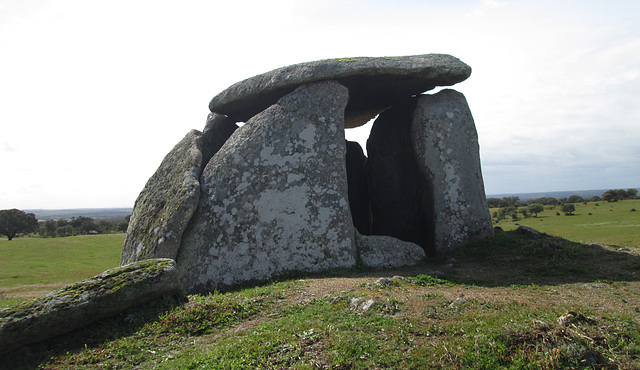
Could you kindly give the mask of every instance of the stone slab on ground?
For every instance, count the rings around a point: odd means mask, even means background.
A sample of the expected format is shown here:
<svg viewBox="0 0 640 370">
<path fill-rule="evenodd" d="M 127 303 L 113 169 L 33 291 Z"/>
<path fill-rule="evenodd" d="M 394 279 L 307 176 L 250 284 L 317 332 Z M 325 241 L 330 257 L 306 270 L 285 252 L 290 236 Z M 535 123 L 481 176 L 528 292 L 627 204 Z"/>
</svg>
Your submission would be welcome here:
<svg viewBox="0 0 640 370">
<path fill-rule="evenodd" d="M 11 351 L 29 343 L 36 343 L 86 326 L 94 322 L 111 317 L 133 307 L 141 305 L 166 295 L 180 296 L 184 294 L 173 259 L 152 259 L 109 270 L 90 279 L 75 283 L 60 290 L 48 294 L 30 303 L 0 311 L 0 353 Z"/>
</svg>

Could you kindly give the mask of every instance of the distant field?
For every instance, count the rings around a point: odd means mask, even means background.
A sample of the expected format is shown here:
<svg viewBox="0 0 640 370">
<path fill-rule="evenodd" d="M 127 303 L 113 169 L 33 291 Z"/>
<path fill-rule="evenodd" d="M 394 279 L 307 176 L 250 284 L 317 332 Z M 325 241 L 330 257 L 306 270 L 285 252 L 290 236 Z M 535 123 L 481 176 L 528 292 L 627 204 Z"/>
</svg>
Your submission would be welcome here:
<svg viewBox="0 0 640 370">
<path fill-rule="evenodd" d="M 576 209 L 573 216 L 564 215 L 559 206 L 551 207 L 545 206 L 545 210 L 536 217 L 522 218 L 513 222 L 510 218 L 497 222 L 494 217 L 494 226 L 498 226 L 506 231 L 514 229 L 521 225 L 528 226 L 545 233 L 584 243 L 592 243 L 636 247 L 640 247 L 640 199 L 634 199 L 609 203 L 605 201 L 581 203 L 575 204 Z M 490 209 L 492 214 L 498 209 Z M 632 213 L 632 209 L 639 210 Z"/>
<path fill-rule="evenodd" d="M 74 282 L 88 278 L 119 265 L 123 241 L 125 233 L 119 234 L 89 235 L 59 238 L 16 238 L 11 241 L 0 239 L 0 307 L 4 307 L 28 298 L 34 298 Z"/>
</svg>

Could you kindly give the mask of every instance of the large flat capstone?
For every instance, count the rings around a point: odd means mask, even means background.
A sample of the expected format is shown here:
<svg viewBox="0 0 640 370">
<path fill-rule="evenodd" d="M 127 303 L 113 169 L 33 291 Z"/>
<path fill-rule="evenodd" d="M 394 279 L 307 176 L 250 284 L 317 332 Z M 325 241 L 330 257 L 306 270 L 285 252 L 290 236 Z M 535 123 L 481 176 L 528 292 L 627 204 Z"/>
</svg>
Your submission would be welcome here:
<svg viewBox="0 0 640 370">
<path fill-rule="evenodd" d="M 333 81 L 325 81 L 300 87 L 254 117 L 236 131 L 208 163 L 201 176 L 202 192 L 199 206 L 183 238 L 182 245 L 176 261 L 185 289 L 190 292 L 212 291 L 247 282 L 260 281 L 291 271 L 319 271 L 333 268 L 354 266 L 356 255 L 353 224 L 349 208 L 345 162 L 346 151 L 343 125 L 344 109 L 349 97 L 347 88 Z"/>
<path fill-rule="evenodd" d="M 237 121 L 246 121 L 301 85 L 324 80 L 335 80 L 348 88 L 350 97 L 345 113 L 345 128 L 357 127 L 365 123 L 378 114 L 389 107 L 400 97 L 410 97 L 432 89 L 437 86 L 449 86 L 465 80 L 471 74 L 471 67 L 454 57 L 444 54 L 428 54 L 412 56 L 371 58 L 366 57 L 331 59 L 297 64 L 277 69 L 236 83 L 214 97 L 209 104 L 210 111 L 226 115 Z"/>
</svg>

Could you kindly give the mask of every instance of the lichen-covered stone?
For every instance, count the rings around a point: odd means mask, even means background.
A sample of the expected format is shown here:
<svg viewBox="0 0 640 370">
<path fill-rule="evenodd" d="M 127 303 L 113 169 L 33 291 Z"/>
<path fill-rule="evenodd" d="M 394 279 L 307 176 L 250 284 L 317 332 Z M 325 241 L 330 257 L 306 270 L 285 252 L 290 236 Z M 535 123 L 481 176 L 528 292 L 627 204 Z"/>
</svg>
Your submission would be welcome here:
<svg viewBox="0 0 640 370">
<path fill-rule="evenodd" d="M 73 284 L 61 290 L 50 293 L 28 304 L 0 311 L 0 352 L 7 352 L 30 343 L 34 343 L 84 327 L 92 323 L 115 315 L 135 306 L 143 304 L 166 295 L 180 296 L 184 294 L 173 259 L 153 259 L 106 271 L 90 279 Z"/>
<path fill-rule="evenodd" d="M 414 265 L 423 260 L 426 256 L 424 249 L 420 246 L 410 242 L 406 242 L 389 236 L 381 235 L 361 235 L 356 232 L 356 243 L 360 261 L 365 265 L 371 267 L 382 267 L 386 268 L 408 266 Z"/>
<path fill-rule="evenodd" d="M 291 271 L 315 271 L 355 265 L 354 230 L 348 204 L 345 162 L 344 109 L 348 99 L 348 90 L 337 82 L 327 81 L 300 87 L 248 121 L 245 125 L 238 129 L 206 166 L 201 179 L 203 191 L 198 209 L 184 235 L 177 262 L 184 286 L 190 292 L 212 291 L 245 282 L 260 281 Z"/>
<path fill-rule="evenodd" d="M 213 98 L 209 106 L 211 111 L 229 116 L 237 121 L 246 121 L 301 85 L 324 80 L 335 80 L 349 88 L 350 99 L 345 111 L 345 128 L 356 127 L 364 124 L 376 115 L 390 106 L 399 98 L 412 96 L 432 89 L 437 86 L 449 86 L 465 80 L 471 74 L 471 68 L 457 58 L 443 54 L 428 54 L 424 55 L 374 58 L 368 57 L 346 58 L 323 60 L 298 64 L 277 69 L 236 83 Z"/>
<path fill-rule="evenodd" d="M 198 204 L 200 193 L 200 184 L 199 179 L 202 167 L 202 133 L 196 130 L 192 130 L 167 154 L 157 170 L 148 181 L 135 203 L 124 243 L 121 261 L 121 265 L 150 258 L 168 258 L 175 259 L 179 248 L 183 233 Z"/>
<path fill-rule="evenodd" d="M 493 231 L 484 188 L 480 164 L 478 140 L 474 121 L 464 95 L 454 90 L 447 89 L 433 95 L 423 95 L 418 100 L 413 119 L 412 132 L 413 145 L 418 161 L 424 172 L 430 175 L 434 194 L 433 207 L 436 248 L 438 252 L 449 251 L 475 238 L 491 236 Z"/>
</svg>

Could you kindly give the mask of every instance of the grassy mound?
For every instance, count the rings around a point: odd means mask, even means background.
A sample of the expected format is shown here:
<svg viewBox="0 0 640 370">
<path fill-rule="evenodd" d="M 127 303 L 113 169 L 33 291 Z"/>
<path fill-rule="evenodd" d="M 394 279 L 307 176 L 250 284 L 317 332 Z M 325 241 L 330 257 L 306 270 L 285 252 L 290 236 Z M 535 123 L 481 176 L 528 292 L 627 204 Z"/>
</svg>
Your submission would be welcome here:
<svg viewBox="0 0 640 370">
<path fill-rule="evenodd" d="M 82 367 L 145 368 L 431 368 L 640 368 L 640 256 L 636 247 L 621 248 L 580 244 L 552 236 L 515 230 L 507 232 L 500 231 L 492 238 L 476 242 L 447 255 L 411 268 L 388 270 L 344 270 L 318 275 L 300 276 L 229 292 L 189 296 L 189 303 L 157 302 L 51 341 L 19 350 L 0 359 L 1 366 L 56 368 Z M 355 302 L 370 302 L 366 306 Z"/>
</svg>

